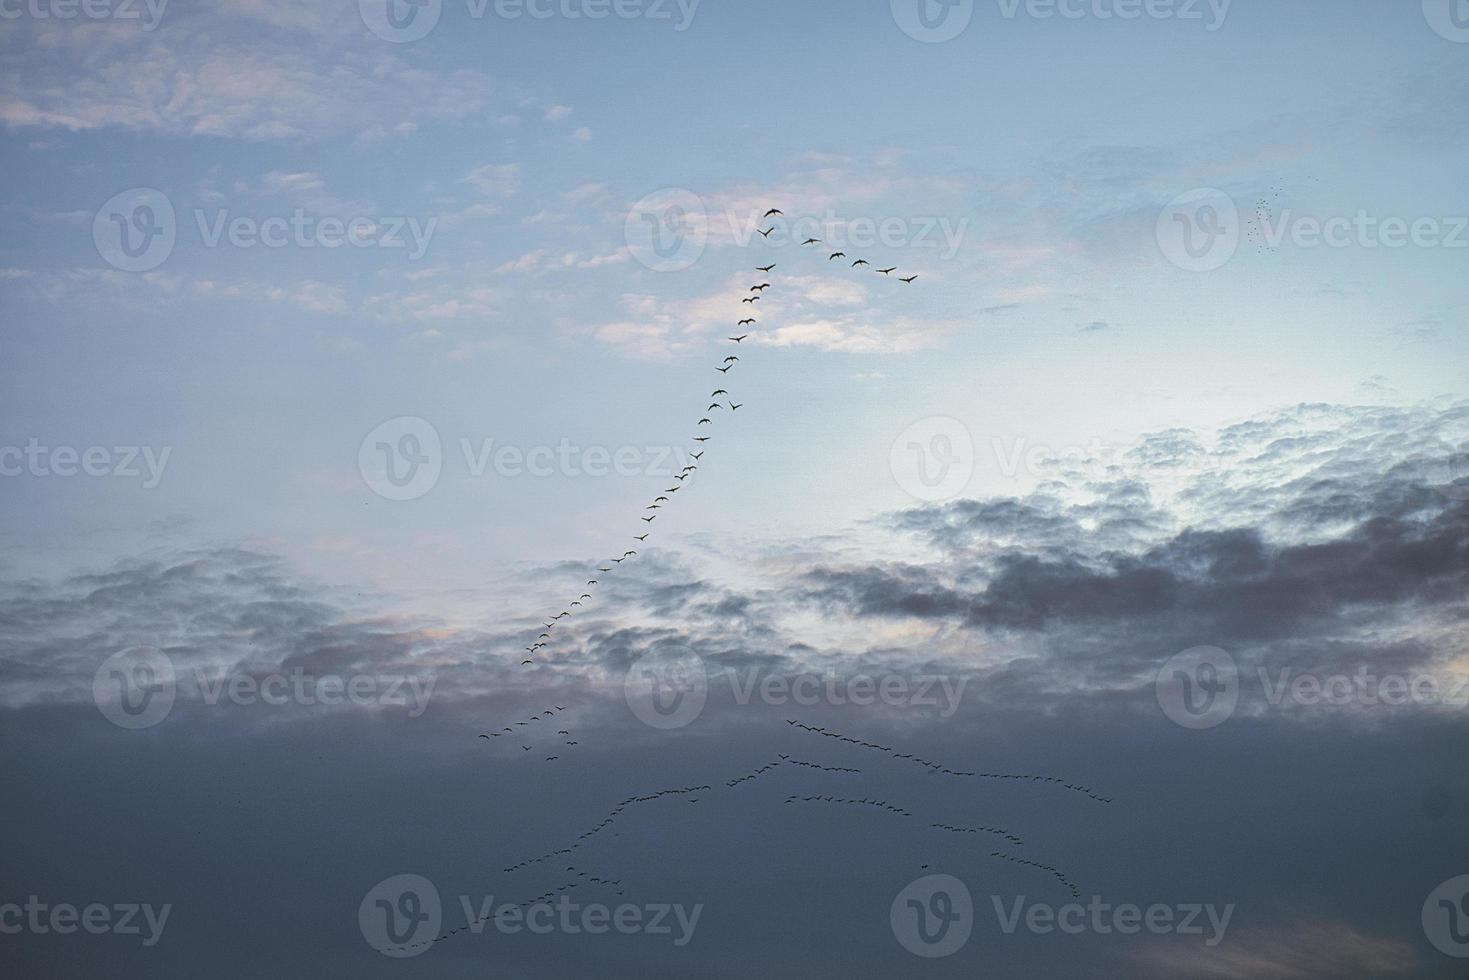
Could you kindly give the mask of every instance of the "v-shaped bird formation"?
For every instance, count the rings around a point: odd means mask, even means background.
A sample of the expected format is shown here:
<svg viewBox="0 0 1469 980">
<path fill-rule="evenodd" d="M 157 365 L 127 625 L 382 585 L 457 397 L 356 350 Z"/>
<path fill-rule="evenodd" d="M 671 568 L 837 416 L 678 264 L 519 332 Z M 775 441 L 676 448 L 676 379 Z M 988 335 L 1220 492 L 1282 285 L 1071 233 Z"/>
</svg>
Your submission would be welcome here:
<svg viewBox="0 0 1469 980">
<path fill-rule="evenodd" d="M 711 400 L 694 425 L 697 434 L 691 440 L 699 445 L 699 451 L 688 453 L 688 461 L 672 480 L 675 485 L 664 490 L 645 507 L 637 519 L 646 526 L 643 534 L 629 536 L 636 542 L 644 545 L 655 530 L 654 525 L 675 502 L 675 495 L 686 489 L 689 481 L 699 470 L 701 461 L 714 437 L 710 435 L 718 419 L 726 415 L 732 416 L 745 406 L 744 402 L 736 402 L 723 381 L 708 396 Z M 556 629 L 577 612 L 584 610 L 594 597 L 593 591 L 603 583 L 600 576 L 612 574 L 624 563 L 640 556 L 639 550 L 626 550 L 621 555 L 596 564 L 596 574 L 587 580 L 584 592 L 543 624 L 543 630 L 524 650 L 526 657 L 521 663 L 522 668 L 536 666 L 538 654 L 552 645 Z M 752 309 L 741 311 L 735 321 L 737 333 L 726 338 L 727 342 L 740 345 L 753 338 L 758 344 L 759 334 L 753 331 L 737 332 L 758 325 L 760 320 L 753 314 L 755 308 L 775 284 L 763 278 L 750 286 L 740 305 Z M 738 354 L 726 355 L 713 369 L 726 379 L 744 362 Z M 773 262 L 754 268 L 764 277 L 769 277 L 779 264 Z M 762 216 L 762 220 L 785 216 L 779 208 L 771 208 Z M 821 239 L 809 238 L 801 244 L 807 249 L 818 248 L 823 244 Z M 851 263 L 850 269 L 872 268 L 867 260 L 859 258 Z M 899 270 L 895 266 L 872 271 L 885 277 Z M 773 228 L 759 231 L 763 240 L 768 241 Z M 919 276 L 915 275 L 899 279 L 910 286 Z M 827 261 L 847 257 L 845 252 L 837 251 Z"/>
</svg>

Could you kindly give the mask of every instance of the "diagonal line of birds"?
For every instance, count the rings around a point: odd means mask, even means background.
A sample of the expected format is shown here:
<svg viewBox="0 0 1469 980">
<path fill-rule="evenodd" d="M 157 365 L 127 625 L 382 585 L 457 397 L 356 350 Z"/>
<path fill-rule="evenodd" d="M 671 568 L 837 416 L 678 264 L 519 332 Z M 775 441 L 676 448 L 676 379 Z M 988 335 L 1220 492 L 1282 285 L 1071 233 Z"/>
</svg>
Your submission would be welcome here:
<svg viewBox="0 0 1469 980">
<path fill-rule="evenodd" d="M 746 405 L 733 399 L 723 380 L 708 396 L 712 401 L 699 414 L 692 441 L 698 444 L 700 451 L 689 453 L 689 461 L 673 479 L 675 485 L 666 489 L 646 506 L 638 518 L 641 533 L 629 536 L 639 547 L 625 549 L 621 555 L 596 564 L 596 571 L 588 579 L 581 595 L 543 623 L 543 631 L 524 649 L 523 668 L 535 667 L 538 653 L 551 646 L 556 629 L 594 599 L 594 590 L 602 584 L 602 576 L 612 575 L 625 563 L 640 556 L 655 531 L 655 523 L 675 503 L 676 495 L 684 490 L 699 467 L 713 438 L 712 432 L 718 417 L 733 416 Z M 758 334 L 752 329 L 760 323 L 753 311 L 774 285 L 765 279 L 778 267 L 776 262 L 754 267 L 763 277 L 750 286 L 739 305 L 751 308 L 740 313 L 735 321 L 735 333 L 725 339 L 738 346 Z M 739 354 L 729 354 L 712 369 L 725 379 L 744 362 Z M 801 244 L 806 249 L 820 249 L 824 242 L 818 238 L 809 238 Z M 762 221 L 785 216 L 780 208 L 770 208 L 762 217 Z M 871 270 L 885 278 L 900 270 L 895 267 Z M 871 263 L 859 258 L 852 262 L 850 268 L 872 268 Z M 828 262 L 847 257 L 845 252 L 837 251 L 829 255 Z M 918 278 L 917 274 L 897 279 L 909 286 Z M 761 231 L 762 240 L 768 241 L 772 228 Z"/>
</svg>

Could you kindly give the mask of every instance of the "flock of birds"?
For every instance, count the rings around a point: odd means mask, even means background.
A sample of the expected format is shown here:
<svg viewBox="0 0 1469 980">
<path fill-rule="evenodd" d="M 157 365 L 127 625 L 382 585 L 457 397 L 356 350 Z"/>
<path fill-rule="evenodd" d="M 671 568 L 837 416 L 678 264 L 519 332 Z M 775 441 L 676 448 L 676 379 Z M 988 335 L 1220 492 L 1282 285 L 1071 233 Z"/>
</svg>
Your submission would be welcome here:
<svg viewBox="0 0 1469 980">
<path fill-rule="evenodd" d="M 642 533 L 629 536 L 636 546 L 626 549 L 618 556 L 596 564 L 595 571 L 587 580 L 582 593 L 542 624 L 542 631 L 524 650 L 526 657 L 521 663 L 522 667 L 535 667 L 537 654 L 551 645 L 556 629 L 593 601 L 595 589 L 602 584 L 602 576 L 614 574 L 622 564 L 638 557 L 654 532 L 654 524 L 698 471 L 713 439 L 712 433 L 716 418 L 725 412 L 732 416 L 746 405 L 736 401 L 722 383 L 707 396 L 710 400 L 695 424 L 695 434 L 692 439 L 699 449 L 689 451 L 687 462 L 673 480 L 675 485 L 665 489 L 647 504 L 639 518 Z M 777 267 L 777 263 L 754 267 L 762 278 L 750 286 L 740 305 L 753 308 L 735 319 L 736 332 L 725 341 L 739 346 L 752 337 L 759 320 L 752 314 L 774 284 L 765 280 Z M 726 378 L 743 362 L 739 354 L 728 354 L 713 369 Z M 763 216 L 764 220 L 785 216 L 779 208 L 770 208 Z M 806 248 L 821 247 L 823 240 L 812 237 L 801 243 Z M 851 263 L 851 268 L 872 267 L 868 260 L 859 258 Z M 872 271 L 886 277 L 899 270 L 895 266 Z M 846 252 L 836 251 L 830 254 L 828 261 L 847 258 Z M 914 274 L 899 280 L 910 285 L 920 277 Z M 767 240 L 774 230 L 773 226 L 759 233 Z"/>
<path fill-rule="evenodd" d="M 621 565 L 640 556 L 654 532 L 654 523 L 686 488 L 708 450 L 715 418 L 725 411 L 732 415 L 744 407 L 722 386 L 713 390 L 695 426 L 697 448 L 669 487 L 650 502 L 639 519 L 643 526 L 632 538 L 638 547 L 625 549 L 621 555 L 597 564 L 582 593 L 544 623 L 542 632 L 527 648 L 521 667 L 535 667 L 537 654 L 551 646 L 555 630 L 591 602 L 603 576 L 614 574 Z M 919 755 L 789 718 L 786 723 L 795 730 L 885 755 L 894 761 L 918 765 L 931 774 L 962 779 L 1009 780 L 1048 784 L 1078 793 L 1104 804 L 1113 801 L 1080 784 L 1041 774 L 982 773 L 955 769 Z M 705 783 L 628 796 L 568 844 L 500 869 L 507 874 L 524 872 L 573 855 L 616 826 L 630 810 L 672 799 L 694 805 L 716 790 Z M 845 806 L 905 819 L 916 816 L 909 808 L 878 798 L 791 792 L 783 799 L 785 804 Z M 814 776 L 819 773 L 843 777 L 862 774 L 862 769 L 822 764 L 779 754 L 778 758 L 724 781 L 725 789 L 732 790 L 757 780 L 782 767 L 794 767 Z M 478 737 L 489 740 L 505 738 L 529 754 L 535 746 L 523 744 L 518 736 L 549 730 L 549 722 L 568 709 L 555 704 L 524 719 Z M 570 878 L 519 905 L 529 906 L 548 901 L 572 889 L 588 885 L 609 888 L 622 895 L 622 880 L 593 875 L 569 864 Z M 928 828 L 948 834 L 982 834 L 996 836 L 1012 848 L 1023 845 L 1023 839 L 1001 827 L 959 825 L 935 821 Z M 1081 894 L 1075 883 L 1057 868 L 1003 851 L 993 851 L 990 856 L 1050 873 L 1077 897 Z M 755 267 L 763 278 L 750 286 L 740 305 L 755 308 L 774 285 L 765 280 L 777 266 L 773 263 Z M 726 340 L 739 346 L 752 337 L 759 318 L 747 314 L 736 321 L 737 332 Z M 738 354 L 726 355 L 714 370 L 726 378 L 743 362 Z M 467 925 L 413 945 L 431 945 L 471 928 Z M 567 726 L 555 731 L 567 747 L 578 746 Z M 801 244 L 807 248 L 822 246 L 821 239 L 809 238 Z M 898 268 L 873 269 L 876 274 L 890 277 Z M 843 251 L 833 251 L 827 262 L 848 258 Z M 849 268 L 870 267 L 870 263 L 859 257 Z M 784 215 L 774 207 L 763 215 L 767 219 Z M 919 276 L 898 277 L 904 284 L 912 284 Z M 545 758 L 546 763 L 560 760 L 559 753 Z M 775 227 L 759 232 L 767 240 Z"/>
</svg>

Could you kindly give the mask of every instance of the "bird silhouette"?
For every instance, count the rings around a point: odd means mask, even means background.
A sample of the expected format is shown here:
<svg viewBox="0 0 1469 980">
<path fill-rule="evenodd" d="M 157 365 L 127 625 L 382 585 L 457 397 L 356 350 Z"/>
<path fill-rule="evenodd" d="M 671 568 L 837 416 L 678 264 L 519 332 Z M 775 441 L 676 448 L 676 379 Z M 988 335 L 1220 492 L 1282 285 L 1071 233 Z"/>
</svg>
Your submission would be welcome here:
<svg viewBox="0 0 1469 980">
<path fill-rule="evenodd" d="M 897 267 L 893 267 L 886 269 L 880 269 L 876 270 L 879 274 L 887 275 L 895 271 L 896 271 Z"/>
<path fill-rule="evenodd" d="M 749 334 L 745 334 L 737 337 L 733 337 L 727 338 L 731 341 L 737 343 L 742 343 L 744 339 L 748 338 Z"/>
<path fill-rule="evenodd" d="M 770 265 L 763 267 L 757 267 L 757 271 L 769 274 L 776 266 L 775 262 Z"/>
<path fill-rule="evenodd" d="M 778 215 L 783 216 L 783 212 L 778 209 L 772 209 L 767 211 L 763 217 L 767 218 Z"/>
<path fill-rule="evenodd" d="M 918 278 L 918 274 L 910 277 L 904 278 L 900 277 L 900 281 L 910 284 Z"/>
<path fill-rule="evenodd" d="M 838 258 L 847 258 L 846 253 L 838 251 L 831 254 L 828 261 L 834 260 Z"/>
</svg>

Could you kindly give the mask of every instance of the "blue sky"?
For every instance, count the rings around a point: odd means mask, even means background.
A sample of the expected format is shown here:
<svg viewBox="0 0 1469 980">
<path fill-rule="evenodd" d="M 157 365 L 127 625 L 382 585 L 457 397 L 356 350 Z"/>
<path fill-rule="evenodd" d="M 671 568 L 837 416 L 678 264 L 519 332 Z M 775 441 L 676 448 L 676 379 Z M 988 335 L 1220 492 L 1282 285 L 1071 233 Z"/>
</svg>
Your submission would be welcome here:
<svg viewBox="0 0 1469 980">
<path fill-rule="evenodd" d="M 1451 760 L 1461 719 L 1435 711 L 1298 718 L 1243 710 L 1226 737 L 1184 744 L 1158 722 L 1152 677 L 1178 651 L 1208 643 L 1255 667 L 1350 672 L 1363 662 L 1462 678 L 1466 449 L 1469 35 L 1450 17 L 1462 0 L 959 2 L 949 40 L 924 39 L 913 18 L 947 9 L 938 0 L 621 2 L 638 16 L 587 19 L 597 0 L 556 0 L 537 18 L 446 0 L 419 9 L 422 39 L 380 37 L 386 3 L 180 0 L 58 20 L 64 0 L 0 1 L 0 568 L 0 715 L 28 740 L 77 729 L 125 768 L 87 693 L 96 666 L 125 644 L 159 646 L 183 666 L 427 671 L 439 684 L 429 728 L 320 714 L 330 765 L 362 766 L 359 734 L 409 767 L 386 776 L 402 796 L 428 799 L 419 771 L 463 785 L 462 729 L 556 695 L 611 737 L 646 739 L 616 708 L 629 663 L 675 642 L 713 664 L 954 671 L 981 689 L 952 726 L 833 715 L 833 725 L 926 739 L 951 755 L 989 744 L 1038 767 L 1098 776 L 1226 833 L 1229 820 L 1289 819 L 1283 801 L 1330 791 L 1359 754 L 1392 771 L 1367 789 L 1358 823 L 1318 838 L 1294 825 L 1281 846 L 1367 848 L 1399 800 L 1469 795 Z M 1199 889 L 1258 903 L 1244 944 L 1207 961 L 1216 976 L 1246 976 L 1254 962 L 1342 977 L 1376 955 L 1426 977 L 1440 966 L 1403 903 L 1456 871 L 1428 846 L 1397 865 L 1364 860 L 1362 872 L 1398 905 L 1376 907 L 1331 878 L 1210 867 Z M 189 795 L 194 737 L 237 738 L 243 784 L 269 796 L 257 755 L 289 751 L 291 725 L 185 711 L 156 730 L 178 811 L 227 823 L 229 806 Z M 598 563 L 630 546 L 643 551 L 543 673 L 517 674 L 522 647 Z M 1165 892 L 1171 868 L 1096 858 L 1088 819 L 1015 804 L 1091 880 Z M 1260 800 L 1230 799 L 1204 774 L 1173 771 L 1190 747 L 1234 780 L 1252 777 L 1242 762 L 1284 744 L 1313 777 L 1261 776 Z M 773 753 L 784 743 L 737 712 L 666 748 L 669 773 L 689 773 L 736 734 Z M 645 506 L 680 474 L 703 412 L 714 412 L 716 441 L 647 544 L 629 542 Z M 1163 944 L 1092 961 L 1120 976 L 1182 969 L 1189 957 Z M 614 795 L 643 760 L 602 748 L 579 776 Z M 307 855 L 359 804 L 337 789 L 292 847 Z M 650 257 L 644 215 L 686 235 L 666 270 Z M 939 493 L 911 468 L 953 450 L 958 476 Z M 399 494 L 386 470 L 424 452 L 425 483 Z M 1004 961 L 1014 970 L 1094 955 L 1051 948 Z M 532 796 L 548 790 L 496 755 L 494 775 Z M 135 260 L 121 248 L 117 223 L 158 232 Z M 344 858 L 333 883 L 355 901 L 368 874 Z M 458 867 L 442 840 L 415 853 L 424 867 Z M 888 967 L 882 953 L 857 950 L 844 969 Z M 424 819 L 409 803 L 389 802 L 382 821 Z M 46 773 L 17 763 L 11 778 L 45 789 Z M 1184 823 L 1143 830 L 1180 848 Z M 739 411 L 704 407 L 721 386 Z M 810 233 L 848 255 L 798 245 Z"/>
</svg>

